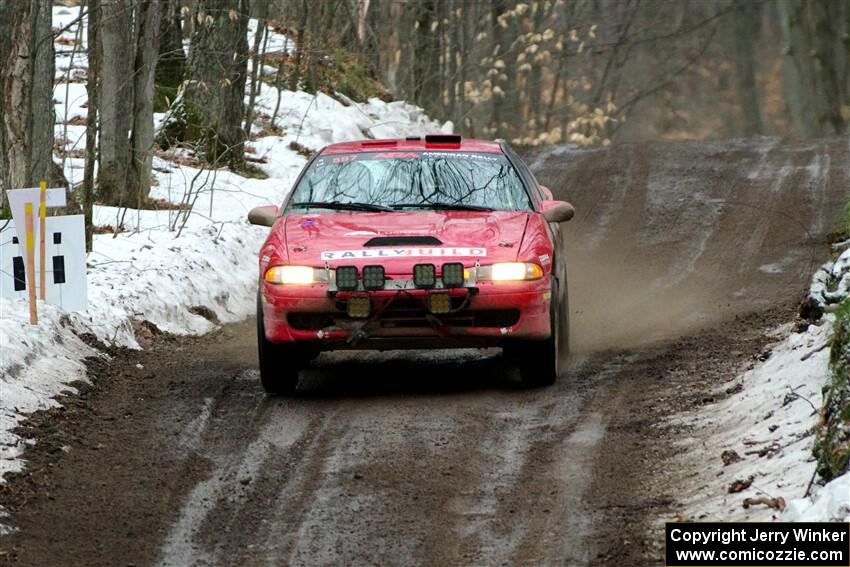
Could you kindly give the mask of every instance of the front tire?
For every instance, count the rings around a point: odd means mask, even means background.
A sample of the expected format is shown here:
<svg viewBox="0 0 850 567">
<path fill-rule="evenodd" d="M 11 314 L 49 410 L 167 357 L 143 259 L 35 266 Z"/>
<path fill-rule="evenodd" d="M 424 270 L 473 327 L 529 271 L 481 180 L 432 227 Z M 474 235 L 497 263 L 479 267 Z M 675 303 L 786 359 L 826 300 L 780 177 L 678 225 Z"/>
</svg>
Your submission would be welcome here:
<svg viewBox="0 0 850 567">
<path fill-rule="evenodd" d="M 294 393 L 298 385 L 299 371 L 303 363 L 302 358 L 294 347 L 272 343 L 266 339 L 265 333 L 262 304 L 258 293 L 257 306 L 257 334 L 259 365 L 261 383 L 266 393 L 274 395 L 286 395 Z"/>
<path fill-rule="evenodd" d="M 550 386 L 556 382 L 559 374 L 561 351 L 563 341 L 561 325 L 564 318 L 560 312 L 560 305 L 557 282 L 553 282 L 550 303 L 550 336 L 545 340 L 524 341 L 517 345 L 520 358 L 520 375 L 522 385 L 529 388 L 536 388 Z"/>
</svg>

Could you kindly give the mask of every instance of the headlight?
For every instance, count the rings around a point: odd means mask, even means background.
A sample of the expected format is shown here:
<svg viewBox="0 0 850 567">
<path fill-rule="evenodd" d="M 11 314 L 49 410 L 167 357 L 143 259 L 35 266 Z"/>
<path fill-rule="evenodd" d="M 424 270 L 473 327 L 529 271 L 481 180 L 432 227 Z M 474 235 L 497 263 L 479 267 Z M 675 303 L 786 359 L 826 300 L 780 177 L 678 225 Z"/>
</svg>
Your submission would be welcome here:
<svg viewBox="0 0 850 567">
<path fill-rule="evenodd" d="M 543 277 L 543 269 L 538 265 L 533 263 L 513 262 L 507 262 L 505 263 L 499 263 L 487 266 L 483 266 L 479 268 L 478 279 L 482 280 L 499 281 L 512 281 L 535 280 Z"/>
<path fill-rule="evenodd" d="M 328 278 L 325 270 L 306 266 L 283 265 L 269 267 L 264 274 L 264 278 L 266 282 L 275 284 L 294 285 L 307 285 L 315 283 L 326 283 Z"/>
</svg>

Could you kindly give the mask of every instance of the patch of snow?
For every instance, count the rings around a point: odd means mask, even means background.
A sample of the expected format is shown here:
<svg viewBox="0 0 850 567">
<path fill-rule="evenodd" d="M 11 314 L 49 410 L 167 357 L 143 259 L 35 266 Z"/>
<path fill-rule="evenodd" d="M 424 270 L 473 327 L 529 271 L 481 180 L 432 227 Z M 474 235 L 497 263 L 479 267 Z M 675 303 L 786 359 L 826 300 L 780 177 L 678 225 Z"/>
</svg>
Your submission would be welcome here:
<svg viewBox="0 0 850 567">
<path fill-rule="evenodd" d="M 270 27 L 267 27 L 266 36 L 263 40 L 265 45 L 265 53 L 269 55 L 276 54 L 289 54 L 295 46 L 295 42 L 287 36 Z M 256 18 L 251 18 L 248 23 L 249 45 L 253 47 L 254 37 L 257 29 L 258 21 Z"/>
<path fill-rule="evenodd" d="M 770 138 L 768 143 L 758 146 L 759 159 L 756 167 L 747 173 L 747 178 L 751 180 L 757 179 L 764 176 L 768 157 L 770 153 L 775 149 L 779 142 L 778 138 Z"/>
<path fill-rule="evenodd" d="M 772 274 L 776 274 L 783 273 L 785 270 L 784 266 L 780 263 L 770 263 L 772 264 L 767 264 L 759 266 L 759 271 L 766 273 Z"/>
</svg>

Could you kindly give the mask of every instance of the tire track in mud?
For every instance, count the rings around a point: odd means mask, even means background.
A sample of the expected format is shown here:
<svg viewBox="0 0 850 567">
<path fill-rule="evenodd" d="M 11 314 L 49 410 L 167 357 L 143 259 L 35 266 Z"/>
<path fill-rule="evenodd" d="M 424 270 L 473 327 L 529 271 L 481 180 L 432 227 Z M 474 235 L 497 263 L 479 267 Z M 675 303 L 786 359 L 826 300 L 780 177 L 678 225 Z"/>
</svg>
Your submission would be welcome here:
<svg viewBox="0 0 850 567">
<path fill-rule="evenodd" d="M 264 400 L 253 395 L 245 416 L 231 410 L 227 418 L 217 417 L 209 427 L 226 427 L 232 419 L 243 420 L 254 427 L 245 427 L 245 436 L 241 438 L 246 444 L 240 447 L 231 447 L 225 452 L 216 447 L 215 440 L 205 440 L 198 448 L 206 459 L 211 460 L 215 474 L 194 486 L 182 507 L 180 515 L 170 530 L 162 550 L 161 565 L 186 565 L 194 561 L 203 564 L 216 564 L 218 553 L 216 542 L 201 538 L 203 533 L 215 532 L 230 533 L 239 523 L 235 521 L 235 513 L 230 508 L 230 497 L 235 487 L 245 487 L 255 480 L 259 483 L 263 478 L 261 471 L 279 455 L 283 454 L 300 440 L 311 425 L 309 418 L 299 413 L 270 416 Z M 210 530 L 211 523 L 216 523 L 214 530 Z M 212 457 L 213 450 L 221 454 Z M 251 491 L 258 490 L 255 484 Z"/>
<path fill-rule="evenodd" d="M 659 537 L 653 522 L 675 505 L 675 475 L 665 469 L 680 433 L 663 421 L 670 413 L 698 405 L 766 342 L 764 331 L 787 317 L 791 306 L 824 248 L 825 234 L 839 218 L 849 187 L 846 140 L 788 143 L 765 140 L 630 145 L 580 152 L 562 146 L 543 150 L 530 160 L 541 181 L 577 206 L 577 217 L 566 226 L 573 336 L 578 350 L 568 374 L 550 389 L 517 390 L 516 371 L 491 351 L 325 355 L 305 375 L 298 395 L 290 399 L 266 398 L 257 383 L 253 322 L 234 325 L 206 337 L 160 340 L 144 352 L 116 353 L 112 362 L 92 364 L 96 387 L 69 401 L 65 411 L 52 410 L 33 416 L 31 431 L 40 441 L 28 452 L 28 469 L 0 489 L 0 504 L 8 508 L 19 531 L 0 540 L 0 561 L 34 566 L 55 563 L 177 565 L 330 565 L 334 564 L 483 565 L 643 565 L 657 562 Z"/>
<path fill-rule="evenodd" d="M 455 405 L 452 400 L 398 400 L 399 409 L 410 409 L 389 419 L 380 419 L 386 400 L 338 406 L 341 426 L 328 425 L 310 441 L 316 454 L 290 455 L 300 462 L 312 462 L 313 478 L 322 479 L 309 487 L 284 487 L 277 498 L 287 501 L 285 516 L 298 518 L 289 524 L 281 510 L 273 522 L 292 540 L 278 545 L 280 534 L 245 529 L 215 555 L 233 565 L 263 556 L 270 558 L 290 558 L 284 563 L 292 565 L 371 562 L 378 553 L 400 563 L 414 564 L 427 557 L 429 562 L 442 564 L 485 563 L 492 557 L 526 556 L 530 543 L 524 525 L 537 507 L 529 509 L 525 489 L 531 487 L 541 507 L 557 508 L 542 488 L 544 482 L 554 493 L 567 477 L 576 485 L 583 468 L 575 455 L 566 466 L 563 458 L 543 464 L 537 462 L 542 438 L 548 448 L 556 444 L 564 430 L 552 428 L 553 419 L 579 417 L 580 397 L 558 396 L 544 404 L 528 404 L 527 411 L 516 411 L 516 391 L 486 392 L 457 393 L 462 403 Z M 589 448 L 590 431 L 599 418 L 596 413 L 567 440 L 568 446 Z M 239 515 L 259 514 L 261 524 L 267 515 L 253 497 L 246 497 Z M 272 467 L 263 467 L 270 478 L 261 481 L 273 483 L 281 475 Z M 530 471 L 542 472 L 542 478 L 528 484 Z M 421 425 L 402 424 L 400 415 L 409 416 Z M 294 504 L 292 495 L 309 493 L 310 497 Z M 579 510 L 573 505 L 569 520 L 575 525 Z M 221 533 L 221 524 L 208 526 L 208 533 Z M 491 403 L 485 410 L 478 405 L 482 397 Z M 526 549 L 517 553 L 517 544 L 524 539 Z M 452 446 L 462 448 L 462 460 Z M 598 375 L 588 370 L 587 380 Z M 581 474 L 587 484 L 588 471 Z"/>
</svg>

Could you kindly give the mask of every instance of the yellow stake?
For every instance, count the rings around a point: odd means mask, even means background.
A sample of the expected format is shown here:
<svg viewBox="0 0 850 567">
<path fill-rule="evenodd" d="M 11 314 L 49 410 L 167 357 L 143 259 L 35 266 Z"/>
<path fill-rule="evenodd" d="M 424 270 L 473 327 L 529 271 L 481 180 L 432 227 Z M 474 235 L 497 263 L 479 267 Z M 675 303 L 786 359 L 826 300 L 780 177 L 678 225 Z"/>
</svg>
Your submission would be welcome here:
<svg viewBox="0 0 850 567">
<path fill-rule="evenodd" d="M 46 300 L 46 245 L 45 241 L 46 223 L 46 181 L 40 181 L 40 228 L 39 232 L 40 238 L 40 251 L 39 290 L 39 296 L 41 300 Z"/>
<path fill-rule="evenodd" d="M 28 290 L 30 305 L 30 320 L 32 325 L 36 325 L 38 321 L 37 316 L 36 294 L 35 291 L 34 232 L 33 203 L 25 203 L 24 207 L 25 215 L 26 238 L 27 266 L 26 271 Z"/>
</svg>

